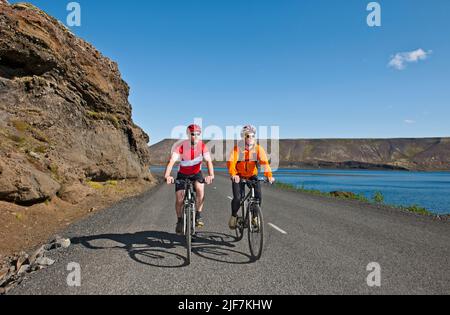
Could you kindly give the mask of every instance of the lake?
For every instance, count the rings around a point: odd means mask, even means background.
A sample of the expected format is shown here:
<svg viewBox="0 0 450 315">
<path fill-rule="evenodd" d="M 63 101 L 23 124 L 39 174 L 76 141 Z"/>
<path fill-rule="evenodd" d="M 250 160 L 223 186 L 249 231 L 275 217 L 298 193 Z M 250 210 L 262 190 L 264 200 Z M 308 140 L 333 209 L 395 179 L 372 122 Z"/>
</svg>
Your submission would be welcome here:
<svg viewBox="0 0 450 315">
<path fill-rule="evenodd" d="M 277 181 L 290 184 L 307 189 L 316 189 L 324 192 L 339 191 L 348 191 L 364 195 L 371 200 L 375 192 L 379 191 L 384 195 L 385 203 L 394 205 L 403 206 L 418 205 L 438 214 L 450 214 L 450 172 L 416 172 L 394 171 L 358 170 L 311 170 L 289 169 L 280 169 L 274 173 Z M 218 168 L 217 171 L 227 171 L 222 168 Z"/>
<path fill-rule="evenodd" d="M 274 174 L 278 181 L 295 185 L 299 188 L 303 186 L 306 189 L 315 189 L 326 192 L 337 191 L 347 191 L 364 194 L 367 198 L 372 199 L 375 192 L 379 191 L 384 195 L 385 203 L 402 206 L 418 205 L 428 209 L 434 213 L 443 214 L 450 214 L 450 172 L 415 172 L 393 171 L 349 170 L 303 170 L 281 169 Z"/>
</svg>

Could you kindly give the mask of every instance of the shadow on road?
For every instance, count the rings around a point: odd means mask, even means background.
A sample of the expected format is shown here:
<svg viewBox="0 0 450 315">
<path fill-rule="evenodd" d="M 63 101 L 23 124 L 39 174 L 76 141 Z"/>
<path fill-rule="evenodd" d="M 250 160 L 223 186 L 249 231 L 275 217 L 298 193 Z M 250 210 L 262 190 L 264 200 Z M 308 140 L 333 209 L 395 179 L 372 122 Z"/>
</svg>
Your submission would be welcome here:
<svg viewBox="0 0 450 315">
<path fill-rule="evenodd" d="M 179 236 L 171 233 L 160 231 L 140 231 L 142 232 L 118 234 L 103 234 L 90 236 L 76 237 L 71 239 L 72 244 L 78 244 L 83 246 L 88 249 L 96 250 L 115 249 L 126 251 L 130 258 L 139 263 L 151 266 L 163 268 L 178 268 L 187 266 L 187 261 L 185 255 L 185 241 L 183 236 Z M 244 253 L 234 250 L 235 246 L 236 238 L 233 236 L 221 233 L 209 232 L 199 232 L 193 239 L 192 253 L 202 258 L 218 262 L 233 264 L 248 264 L 254 262 L 250 256 Z"/>
</svg>

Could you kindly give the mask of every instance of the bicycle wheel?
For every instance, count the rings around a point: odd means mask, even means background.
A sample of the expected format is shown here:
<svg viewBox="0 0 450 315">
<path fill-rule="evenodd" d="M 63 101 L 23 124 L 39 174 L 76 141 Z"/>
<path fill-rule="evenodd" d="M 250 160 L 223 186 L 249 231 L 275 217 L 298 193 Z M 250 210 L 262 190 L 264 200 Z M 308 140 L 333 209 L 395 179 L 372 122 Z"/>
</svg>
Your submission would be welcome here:
<svg viewBox="0 0 450 315">
<path fill-rule="evenodd" d="M 248 236 L 250 252 L 253 259 L 257 260 L 261 258 L 263 248 L 264 240 L 264 224 L 262 212 L 260 206 L 257 204 L 250 204 L 248 210 L 249 211 L 248 216 L 249 217 L 248 224 L 249 224 L 248 231 Z"/>
<path fill-rule="evenodd" d="M 245 222 L 245 218 L 244 207 L 241 207 L 239 211 L 238 210 L 237 224 L 235 232 L 236 234 L 236 241 L 241 241 L 243 238 L 244 234 Z"/>
<path fill-rule="evenodd" d="M 186 235 L 185 233 L 186 239 L 187 259 L 187 265 L 189 265 L 191 261 L 192 240 L 192 234 L 191 236 L 192 226 L 192 220 L 191 216 L 192 214 L 191 210 L 192 211 L 190 206 L 189 206 L 185 208 L 186 223 L 185 228 L 186 226 Z"/>
</svg>

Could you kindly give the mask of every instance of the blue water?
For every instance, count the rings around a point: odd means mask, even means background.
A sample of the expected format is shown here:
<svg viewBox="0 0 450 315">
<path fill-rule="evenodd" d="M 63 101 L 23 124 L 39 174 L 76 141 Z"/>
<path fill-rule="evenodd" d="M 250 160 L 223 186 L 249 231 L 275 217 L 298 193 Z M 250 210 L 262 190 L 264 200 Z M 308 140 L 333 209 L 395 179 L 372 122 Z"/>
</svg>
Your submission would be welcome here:
<svg viewBox="0 0 450 315">
<path fill-rule="evenodd" d="M 450 172 L 413 172 L 391 171 L 349 170 L 291 170 L 281 169 L 274 174 L 278 181 L 295 185 L 299 188 L 303 186 L 307 189 L 315 189 L 326 192 L 337 191 L 350 191 L 359 194 L 364 194 L 367 198 L 372 199 L 373 195 L 378 191 L 384 195 L 385 203 L 394 205 L 403 206 L 418 205 L 426 208 L 434 213 L 443 214 L 450 214 Z"/>
<path fill-rule="evenodd" d="M 450 172 L 414 172 L 392 171 L 354 170 L 306 170 L 281 169 L 275 172 L 276 181 L 290 184 L 307 189 L 316 189 L 324 192 L 339 191 L 350 191 L 359 194 L 363 194 L 371 200 L 375 192 L 379 191 L 384 195 L 385 203 L 394 205 L 403 206 L 418 205 L 438 214 L 450 214 Z M 225 171 L 225 169 L 216 169 L 219 171 Z"/>
</svg>

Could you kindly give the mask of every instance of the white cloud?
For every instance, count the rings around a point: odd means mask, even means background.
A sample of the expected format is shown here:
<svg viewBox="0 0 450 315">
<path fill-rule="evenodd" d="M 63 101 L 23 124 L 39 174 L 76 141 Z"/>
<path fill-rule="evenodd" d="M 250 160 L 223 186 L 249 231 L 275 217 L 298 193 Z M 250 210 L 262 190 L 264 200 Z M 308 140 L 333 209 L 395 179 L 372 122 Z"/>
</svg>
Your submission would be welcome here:
<svg viewBox="0 0 450 315">
<path fill-rule="evenodd" d="M 416 121 L 408 119 L 404 120 L 404 123 L 409 124 L 415 124 L 416 122 Z"/>
<path fill-rule="evenodd" d="M 432 52 L 431 50 L 427 51 L 424 51 L 424 50 L 420 48 L 420 49 L 414 51 L 408 52 L 404 52 L 398 53 L 391 57 L 391 59 L 389 63 L 389 67 L 392 67 L 398 70 L 402 70 L 406 68 L 406 64 L 409 63 L 417 62 L 421 60 L 426 60 Z"/>
</svg>

